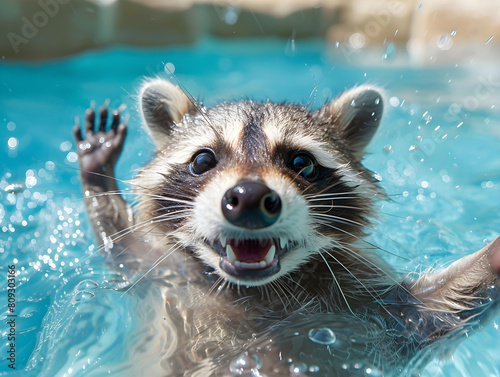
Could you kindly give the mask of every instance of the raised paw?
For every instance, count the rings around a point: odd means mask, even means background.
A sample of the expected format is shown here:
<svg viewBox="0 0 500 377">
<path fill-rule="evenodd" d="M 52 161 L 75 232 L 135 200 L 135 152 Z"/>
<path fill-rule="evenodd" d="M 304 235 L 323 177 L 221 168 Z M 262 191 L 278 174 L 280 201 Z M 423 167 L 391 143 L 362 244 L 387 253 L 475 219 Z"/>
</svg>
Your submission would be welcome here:
<svg viewBox="0 0 500 377">
<path fill-rule="evenodd" d="M 103 185 L 114 175 L 114 167 L 122 150 L 126 134 L 126 121 L 121 123 L 120 108 L 113 111 L 111 124 L 108 130 L 108 107 L 105 103 L 99 110 L 99 118 L 97 122 L 98 129 L 96 131 L 96 115 L 93 107 L 87 109 L 85 116 L 84 136 L 83 138 L 78 120 L 73 129 L 74 136 L 77 146 L 77 150 L 82 179 L 89 183 Z"/>
</svg>

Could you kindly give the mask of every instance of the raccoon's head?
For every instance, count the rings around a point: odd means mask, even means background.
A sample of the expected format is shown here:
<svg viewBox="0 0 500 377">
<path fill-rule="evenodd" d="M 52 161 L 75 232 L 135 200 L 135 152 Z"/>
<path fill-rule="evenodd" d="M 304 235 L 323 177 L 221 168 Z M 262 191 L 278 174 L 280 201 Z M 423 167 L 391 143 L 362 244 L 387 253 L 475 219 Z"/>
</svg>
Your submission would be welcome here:
<svg viewBox="0 0 500 377">
<path fill-rule="evenodd" d="M 209 109 L 194 105 L 181 90 L 166 80 L 156 79 L 146 83 L 140 93 L 140 104 L 144 121 L 157 147 L 157 154 L 151 163 L 142 170 L 136 179 L 139 202 L 138 211 L 142 220 L 152 222 L 155 232 L 169 239 L 173 249 L 187 249 L 227 281 L 246 286 L 260 286 L 297 270 L 307 262 L 327 251 L 331 254 L 348 246 L 360 236 L 371 214 L 371 203 L 379 191 L 370 173 L 359 164 L 365 148 L 377 129 L 383 112 L 382 95 L 374 88 L 363 86 L 350 90 L 313 113 L 298 105 L 251 102 L 224 103 Z"/>
</svg>

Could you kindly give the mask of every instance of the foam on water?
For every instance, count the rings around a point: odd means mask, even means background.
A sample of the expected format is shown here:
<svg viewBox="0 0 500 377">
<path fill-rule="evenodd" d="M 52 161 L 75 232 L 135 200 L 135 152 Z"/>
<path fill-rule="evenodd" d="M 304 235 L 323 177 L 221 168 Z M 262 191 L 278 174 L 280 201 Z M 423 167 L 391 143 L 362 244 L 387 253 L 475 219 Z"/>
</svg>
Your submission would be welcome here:
<svg viewBox="0 0 500 377">
<path fill-rule="evenodd" d="M 206 40 L 195 47 L 158 50 L 136 50 L 114 49 L 87 53 L 60 61 L 32 64 L 2 62 L 0 69 L 0 226 L 0 274 L 7 274 L 7 266 L 15 264 L 17 272 L 16 308 L 17 312 L 17 371 L 8 375 L 33 376 L 147 375 L 156 376 L 170 368 L 163 361 L 173 350 L 170 334 L 174 331 L 165 318 L 161 291 L 150 284 L 139 284 L 124 294 L 130 285 L 107 267 L 94 246 L 80 191 L 75 150 L 71 129 L 75 115 L 82 115 L 92 99 L 99 104 L 110 98 L 112 109 L 127 103 L 130 128 L 124 151 L 117 168 L 117 178 L 130 179 L 134 170 L 150 159 L 153 147 L 145 132 L 141 131 L 134 96 L 142 77 L 175 70 L 176 77 L 196 97 L 206 98 L 207 106 L 222 100 L 252 99 L 309 103 L 315 108 L 346 88 L 367 82 L 384 85 L 387 95 L 385 119 L 369 149 L 364 165 L 376 172 L 391 200 L 380 203 L 381 216 L 368 240 L 382 249 L 383 256 L 403 274 L 446 264 L 481 248 L 500 234 L 500 116 L 497 104 L 500 88 L 498 73 L 495 67 L 476 64 L 433 68 L 410 68 L 391 65 L 392 49 L 377 67 L 353 67 L 345 62 L 333 60 L 319 41 L 294 42 L 292 55 L 286 40 L 235 42 Z M 497 320 L 459 346 L 449 360 L 432 362 L 423 372 L 423 376 L 500 375 L 500 364 L 496 355 L 500 342 Z M 302 337 L 323 346 L 340 347 L 343 335 L 324 323 L 316 323 Z M 300 375 L 319 375 L 323 366 L 293 359 L 286 367 Z M 261 360 L 256 351 L 241 356 L 232 366 L 236 372 L 243 370 L 242 362 L 250 362 L 257 371 Z M 1 322 L 5 324 L 7 312 L 6 285 L 0 287 Z M 7 354 L 6 331 L 1 331 L 0 354 Z M 377 375 L 377 369 L 364 365 L 363 374 Z M 358 367 L 345 364 L 350 371 Z M 3 363 L 0 371 L 8 371 Z"/>
</svg>

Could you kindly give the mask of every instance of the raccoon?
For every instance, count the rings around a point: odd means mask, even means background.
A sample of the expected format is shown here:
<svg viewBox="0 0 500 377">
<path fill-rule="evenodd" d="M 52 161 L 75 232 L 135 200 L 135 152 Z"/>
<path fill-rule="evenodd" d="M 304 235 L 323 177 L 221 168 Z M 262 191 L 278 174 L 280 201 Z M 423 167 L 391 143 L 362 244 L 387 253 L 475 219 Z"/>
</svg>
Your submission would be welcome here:
<svg viewBox="0 0 500 377">
<path fill-rule="evenodd" d="M 388 359 L 399 349 L 397 359 L 387 363 L 400 366 L 434 341 L 470 323 L 470 319 L 491 315 L 497 293 L 500 265 L 500 240 L 436 274 L 425 274 L 416 280 L 399 278 L 381 258 L 362 247 L 363 236 L 376 214 L 375 202 L 386 197 L 371 173 L 361 163 L 366 147 L 375 134 L 383 116 L 384 94 L 379 88 L 364 85 L 348 90 L 316 111 L 295 104 L 250 101 L 226 102 L 207 109 L 172 83 L 161 78 L 146 81 L 139 92 L 139 105 L 144 124 L 156 146 L 156 155 L 131 181 L 138 203 L 133 211 L 117 190 L 114 168 L 126 137 L 126 123 L 121 123 L 119 110 L 114 112 L 111 127 L 107 130 L 108 108 L 100 108 L 99 130 L 94 131 L 95 113 L 91 108 L 86 113 L 84 138 L 78 124 L 74 128 L 88 213 L 97 239 L 103 242 L 102 250 L 112 264 L 142 277 L 164 267 L 168 272 L 164 278 L 168 316 L 177 319 L 178 343 L 172 375 L 190 375 L 188 371 L 209 360 L 211 366 L 199 375 L 231 375 L 226 367 L 231 359 L 248 347 L 258 347 L 257 335 L 299 318 L 307 326 L 309 316 L 352 315 L 353 323 L 369 313 L 377 313 L 392 334 L 381 356 Z M 254 375 L 289 375 L 278 368 L 266 370 L 255 367 Z"/>
</svg>

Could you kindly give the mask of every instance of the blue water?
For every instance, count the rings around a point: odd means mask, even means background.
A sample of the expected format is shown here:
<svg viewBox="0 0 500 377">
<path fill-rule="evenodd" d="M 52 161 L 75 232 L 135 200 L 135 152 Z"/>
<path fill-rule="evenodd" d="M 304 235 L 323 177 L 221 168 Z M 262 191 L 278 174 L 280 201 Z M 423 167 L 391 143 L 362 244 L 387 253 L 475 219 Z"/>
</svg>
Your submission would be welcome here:
<svg viewBox="0 0 500 377">
<path fill-rule="evenodd" d="M 80 190 L 74 144 L 71 131 L 75 115 L 82 115 L 93 99 L 99 105 L 109 98 L 114 109 L 125 102 L 130 119 L 128 139 L 117 168 L 117 177 L 124 180 L 131 178 L 134 170 L 151 158 L 153 146 L 140 125 L 135 102 L 136 91 L 143 77 L 164 73 L 164 64 L 175 68 L 175 75 L 191 94 L 210 105 L 222 100 L 252 99 L 309 103 L 316 108 L 346 88 L 363 83 L 373 83 L 384 86 L 388 98 L 385 119 L 369 149 L 364 165 L 379 174 L 382 185 L 393 200 L 380 203 L 381 216 L 369 238 L 371 242 L 390 252 L 383 255 L 401 274 L 443 265 L 481 248 L 500 234 L 500 72 L 493 64 L 463 63 L 446 66 L 413 67 L 407 57 L 371 59 L 369 66 L 354 66 L 337 51 L 327 49 L 321 41 L 297 42 L 291 51 L 287 40 L 225 41 L 206 39 L 195 46 L 146 50 L 118 48 L 85 53 L 58 61 L 31 63 L 0 60 L 0 261 L 1 372 L 14 376 L 88 376 L 157 374 L 165 341 L 158 335 L 162 308 L 157 288 L 138 286 L 126 294 L 120 290 L 122 278 L 103 264 L 103 258 L 96 253 Z M 471 336 L 446 360 L 430 362 L 423 376 L 500 376 L 500 362 L 497 357 L 500 342 L 498 317 L 481 332 Z M 8 369 L 5 357 L 9 352 L 7 318 L 8 303 L 6 280 L 9 265 L 16 265 L 16 371 Z"/>
</svg>

